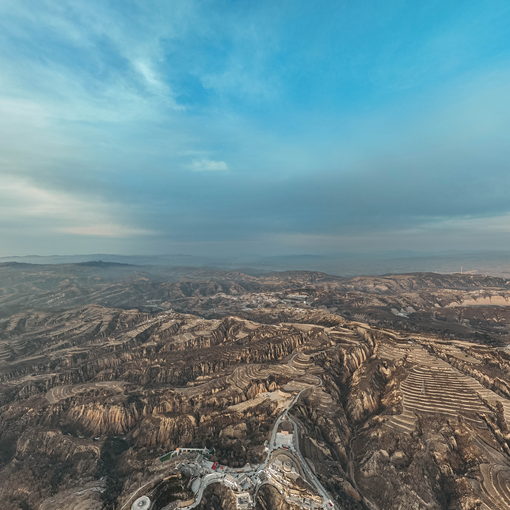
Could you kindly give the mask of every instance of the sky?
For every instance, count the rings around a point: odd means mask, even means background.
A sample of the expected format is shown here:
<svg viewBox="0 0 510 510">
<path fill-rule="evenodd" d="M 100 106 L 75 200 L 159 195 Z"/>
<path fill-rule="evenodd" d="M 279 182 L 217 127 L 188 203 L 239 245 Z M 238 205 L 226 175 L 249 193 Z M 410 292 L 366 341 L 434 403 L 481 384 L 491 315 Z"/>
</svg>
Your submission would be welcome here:
<svg viewBox="0 0 510 510">
<path fill-rule="evenodd" d="M 35 254 L 108 253 L 135 254 L 183 253 L 221 256 L 393 251 L 510 250 L 510 2 L 506 0 L 377 0 L 291 1 L 251 0 L 1 0 L 0 5 L 0 256 Z"/>
</svg>

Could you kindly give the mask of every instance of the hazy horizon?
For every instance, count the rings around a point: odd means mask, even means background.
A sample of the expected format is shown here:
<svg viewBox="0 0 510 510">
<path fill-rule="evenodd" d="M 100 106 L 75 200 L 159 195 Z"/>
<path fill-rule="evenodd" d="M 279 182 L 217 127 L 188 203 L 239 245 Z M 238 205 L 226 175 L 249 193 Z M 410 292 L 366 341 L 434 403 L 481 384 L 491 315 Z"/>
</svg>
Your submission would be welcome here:
<svg viewBox="0 0 510 510">
<path fill-rule="evenodd" d="M 322 272 L 340 276 L 374 275 L 427 272 L 442 273 L 463 273 L 484 274 L 508 278 L 510 274 L 509 252 L 462 252 L 454 251 L 439 253 L 401 253 L 388 251 L 375 253 L 346 253 L 322 255 L 312 254 L 292 254 L 273 256 L 265 256 L 261 254 L 253 254 L 249 256 L 216 257 L 185 254 L 127 255 L 97 253 L 66 255 L 32 255 L 0 257 L 0 263 L 15 262 L 34 264 L 80 264 L 90 262 L 98 262 L 127 264 L 142 268 L 180 268 L 214 268 L 226 270 L 238 270 L 242 272 L 256 272 L 298 270 Z"/>
</svg>

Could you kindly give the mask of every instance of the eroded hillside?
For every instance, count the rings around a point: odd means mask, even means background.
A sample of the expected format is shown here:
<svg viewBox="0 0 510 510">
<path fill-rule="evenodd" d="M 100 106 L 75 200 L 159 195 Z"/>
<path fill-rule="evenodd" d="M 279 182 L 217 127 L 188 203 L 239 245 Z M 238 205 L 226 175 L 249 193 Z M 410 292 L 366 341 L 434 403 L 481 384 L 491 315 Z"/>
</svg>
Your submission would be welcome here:
<svg viewBox="0 0 510 510">
<path fill-rule="evenodd" d="M 510 394 L 507 299 L 510 293 L 507 280 L 466 275 L 414 275 L 344 279 L 317 273 L 295 272 L 260 275 L 182 270 L 168 279 L 138 269 L 105 275 L 99 267 L 8 267 L 1 285 L 0 354 L 0 496 L 7 505 L 18 509 L 127 509 L 142 496 L 149 497 L 153 509 L 190 508 L 242 508 L 241 492 L 261 509 L 321 508 L 330 499 L 337 509 L 510 509 Z M 208 462 L 225 470 L 232 479 L 207 475 Z M 187 452 L 178 448 L 207 449 Z"/>
</svg>

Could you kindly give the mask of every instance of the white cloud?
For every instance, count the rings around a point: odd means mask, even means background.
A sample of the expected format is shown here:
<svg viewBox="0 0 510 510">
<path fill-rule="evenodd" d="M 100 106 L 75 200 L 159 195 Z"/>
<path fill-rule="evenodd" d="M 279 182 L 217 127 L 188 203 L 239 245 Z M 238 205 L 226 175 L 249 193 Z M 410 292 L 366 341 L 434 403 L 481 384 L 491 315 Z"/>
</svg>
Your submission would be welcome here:
<svg viewBox="0 0 510 510">
<path fill-rule="evenodd" d="M 63 0 L 57 4 L 49 2 L 44 4 L 36 13 L 25 5 L 14 2 L 8 6 L 0 5 L 0 32 L 5 31 L 9 36 L 2 40 L 0 51 L 0 65 L 2 72 L 0 79 L 0 95 L 16 97 L 24 96 L 51 108 L 53 119 L 91 122 L 114 121 L 125 122 L 126 119 L 159 118 L 164 109 L 183 110 L 176 100 L 172 88 L 165 80 L 161 42 L 172 36 L 175 22 L 171 23 L 154 13 L 154 9 L 140 7 L 140 16 L 130 22 L 102 3 L 87 5 Z M 57 37 L 61 47 L 87 54 L 79 68 L 62 58 L 58 50 L 49 59 L 44 53 L 45 43 L 42 48 L 34 33 L 40 38 L 42 33 L 48 33 L 48 39 Z M 112 65 L 108 58 L 110 53 L 126 65 Z M 18 53 L 17 46 L 25 47 L 25 51 Z M 37 87 L 33 87 L 36 76 Z M 19 39 L 22 43 L 12 43 Z"/>
<path fill-rule="evenodd" d="M 63 233 L 80 236 L 91 236 L 121 238 L 152 234 L 154 232 L 126 225 L 122 222 L 116 221 L 114 211 L 101 200 L 83 197 L 60 191 L 43 188 L 27 179 L 10 176 L 0 176 L 0 227 L 8 227 L 15 228 L 19 225 L 51 233 Z"/>
<path fill-rule="evenodd" d="M 116 224 L 101 224 L 97 225 L 75 226 L 54 229 L 58 232 L 81 236 L 101 237 L 118 238 L 123 238 L 137 236 L 149 235 L 154 233 L 153 231 L 128 227 Z"/>
<path fill-rule="evenodd" d="M 168 106 L 175 110 L 185 110 L 184 106 L 178 104 L 174 98 L 173 92 L 168 84 L 163 80 L 155 69 L 154 63 L 149 58 L 143 59 L 133 59 L 131 62 L 135 70 L 142 78 L 145 85 L 148 90 L 160 98 Z"/>
<path fill-rule="evenodd" d="M 192 161 L 189 167 L 192 171 L 199 172 L 224 172 L 230 170 L 226 162 L 219 160 L 212 160 L 203 158 L 205 159 L 197 159 Z"/>
</svg>

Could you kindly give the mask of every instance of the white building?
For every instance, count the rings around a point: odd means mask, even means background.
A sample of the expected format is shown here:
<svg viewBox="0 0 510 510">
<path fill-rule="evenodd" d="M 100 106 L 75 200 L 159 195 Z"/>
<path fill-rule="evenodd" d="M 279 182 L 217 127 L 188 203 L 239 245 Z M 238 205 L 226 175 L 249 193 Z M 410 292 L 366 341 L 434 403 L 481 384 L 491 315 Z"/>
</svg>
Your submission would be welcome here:
<svg viewBox="0 0 510 510">
<path fill-rule="evenodd" d="M 131 507 L 131 510 L 147 510 L 150 508 L 151 504 L 149 497 L 145 496 L 143 496 L 135 500 Z"/>
</svg>

